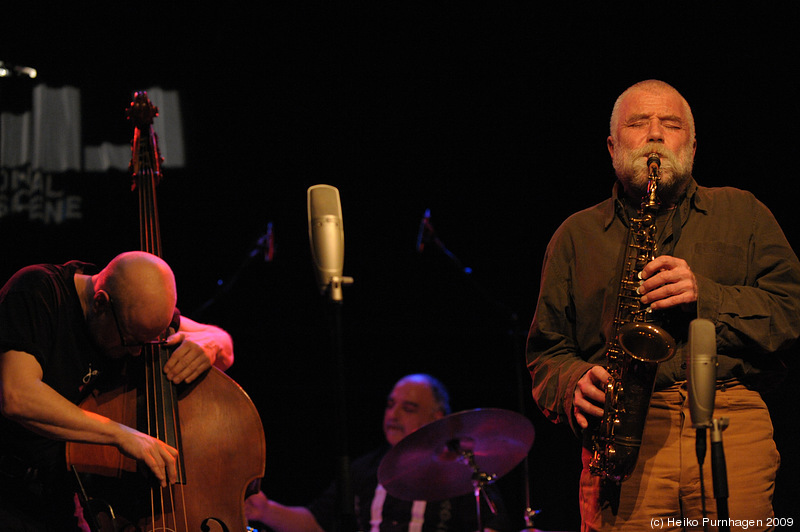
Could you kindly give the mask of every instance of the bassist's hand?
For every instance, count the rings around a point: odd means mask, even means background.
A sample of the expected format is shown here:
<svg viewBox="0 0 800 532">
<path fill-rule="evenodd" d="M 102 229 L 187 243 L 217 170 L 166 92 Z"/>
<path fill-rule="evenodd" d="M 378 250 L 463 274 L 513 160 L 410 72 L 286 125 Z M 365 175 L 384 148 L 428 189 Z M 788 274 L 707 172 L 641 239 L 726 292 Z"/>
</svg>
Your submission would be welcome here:
<svg viewBox="0 0 800 532">
<path fill-rule="evenodd" d="M 162 487 L 166 487 L 168 482 L 173 484 L 178 481 L 177 468 L 178 451 L 165 443 L 129 427 L 121 425 L 122 433 L 118 446 L 121 452 L 130 457 L 145 463 L 158 480 Z"/>
<path fill-rule="evenodd" d="M 177 347 L 164 367 L 164 372 L 169 380 L 177 384 L 183 382 L 189 383 L 197 379 L 212 366 L 224 371 L 232 365 L 234 357 L 233 352 L 233 343 L 229 334 L 221 328 L 212 325 L 199 323 L 182 316 L 179 330 L 167 338 L 168 345 Z"/>
<path fill-rule="evenodd" d="M 216 346 L 204 343 L 202 338 L 198 338 L 189 333 L 179 332 L 168 337 L 168 345 L 178 345 L 163 368 L 168 379 L 173 383 L 178 384 L 183 382 L 190 383 L 199 377 L 212 366 L 212 357 L 216 351 Z"/>
</svg>

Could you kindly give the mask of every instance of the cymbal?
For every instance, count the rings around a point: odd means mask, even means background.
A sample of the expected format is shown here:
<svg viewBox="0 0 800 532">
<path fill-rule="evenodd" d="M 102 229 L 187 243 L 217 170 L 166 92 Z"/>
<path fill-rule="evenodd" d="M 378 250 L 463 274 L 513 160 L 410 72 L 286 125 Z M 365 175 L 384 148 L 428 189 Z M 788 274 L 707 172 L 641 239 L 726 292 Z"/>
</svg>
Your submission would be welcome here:
<svg viewBox="0 0 800 532">
<path fill-rule="evenodd" d="M 474 492 L 473 475 L 484 473 L 492 481 L 508 473 L 527 456 L 534 439 L 534 428 L 529 419 L 518 413 L 502 409 L 489 408 L 464 411 L 452 414 L 423 426 L 400 441 L 388 452 L 379 465 L 378 480 L 387 492 L 398 499 L 436 501 Z"/>
</svg>

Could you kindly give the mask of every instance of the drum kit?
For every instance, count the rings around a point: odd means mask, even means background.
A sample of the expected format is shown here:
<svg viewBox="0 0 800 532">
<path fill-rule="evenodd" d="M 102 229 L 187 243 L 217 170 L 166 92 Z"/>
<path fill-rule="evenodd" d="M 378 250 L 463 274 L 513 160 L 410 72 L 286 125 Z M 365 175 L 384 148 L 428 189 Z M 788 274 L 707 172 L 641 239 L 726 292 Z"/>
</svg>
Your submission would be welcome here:
<svg viewBox="0 0 800 532">
<path fill-rule="evenodd" d="M 528 418 L 518 413 L 503 409 L 488 408 L 458 412 L 423 426 L 396 444 L 383 459 L 378 470 L 378 480 L 388 493 L 398 499 L 436 501 L 472 493 L 475 497 L 478 529 L 483 531 L 483 517 L 481 513 L 481 500 L 485 501 L 491 511 L 495 511 L 495 506 L 485 488 L 508 473 L 527 457 L 534 440 L 534 427 Z M 527 531 L 535 530 L 526 514 Z"/>
</svg>

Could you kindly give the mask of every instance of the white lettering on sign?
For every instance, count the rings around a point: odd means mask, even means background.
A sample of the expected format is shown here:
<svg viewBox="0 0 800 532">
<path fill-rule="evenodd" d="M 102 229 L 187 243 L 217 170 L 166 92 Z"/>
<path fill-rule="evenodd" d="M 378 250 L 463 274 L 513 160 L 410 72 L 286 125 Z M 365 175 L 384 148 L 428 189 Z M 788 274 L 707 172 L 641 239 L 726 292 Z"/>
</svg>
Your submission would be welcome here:
<svg viewBox="0 0 800 532">
<path fill-rule="evenodd" d="M 47 174 L 40 171 L 33 171 L 29 168 L 13 169 L 4 168 L 0 170 L 0 218 L 13 215 L 26 214 L 29 220 L 41 222 L 46 225 L 60 224 L 68 220 L 75 220 L 83 218 L 82 205 L 82 197 L 78 195 L 69 195 L 63 190 L 55 190 L 52 174 Z"/>
</svg>

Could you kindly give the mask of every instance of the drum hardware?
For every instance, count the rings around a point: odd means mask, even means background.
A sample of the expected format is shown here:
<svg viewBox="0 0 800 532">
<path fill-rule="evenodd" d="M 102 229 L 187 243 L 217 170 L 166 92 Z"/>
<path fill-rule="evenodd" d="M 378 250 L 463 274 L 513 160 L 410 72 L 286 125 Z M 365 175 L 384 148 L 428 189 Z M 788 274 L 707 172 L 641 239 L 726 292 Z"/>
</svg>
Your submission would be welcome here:
<svg viewBox="0 0 800 532">
<path fill-rule="evenodd" d="M 485 488 L 508 473 L 526 457 L 533 443 L 535 431 L 529 419 L 518 413 L 502 409 L 489 408 L 458 412 L 428 424 L 407 436 L 393 447 L 382 460 L 378 470 L 378 480 L 390 495 L 403 500 L 437 501 L 471 493 L 475 495 L 478 530 L 482 530 L 481 500 L 486 501 L 491 511 L 495 513 L 495 506 Z"/>
</svg>

